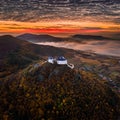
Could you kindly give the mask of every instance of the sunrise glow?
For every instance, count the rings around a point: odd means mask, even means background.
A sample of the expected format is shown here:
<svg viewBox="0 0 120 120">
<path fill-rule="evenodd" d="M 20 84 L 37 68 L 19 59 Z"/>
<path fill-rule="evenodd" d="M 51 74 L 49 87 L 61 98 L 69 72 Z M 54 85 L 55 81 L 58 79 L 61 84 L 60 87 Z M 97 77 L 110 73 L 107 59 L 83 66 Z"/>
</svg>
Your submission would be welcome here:
<svg viewBox="0 0 120 120">
<path fill-rule="evenodd" d="M 40 22 L 25 22 L 9 21 L 0 21 L 0 33 L 10 33 L 14 34 L 15 33 L 19 34 L 22 33 L 33 33 L 42 34 L 42 33 L 46 34 L 50 34 L 55 33 L 53 34 L 65 33 L 69 33 L 73 34 L 76 33 L 74 34 L 83 33 L 81 34 L 86 33 L 86 34 L 88 33 L 92 33 L 94 34 L 102 32 L 108 32 L 106 33 L 116 32 L 120 31 L 120 25 L 113 23 L 96 22 L 84 21 L 86 22 L 80 21 L 82 22 L 74 21 L 56 21 L 52 22 L 54 21 L 48 22 L 44 21 Z"/>
</svg>

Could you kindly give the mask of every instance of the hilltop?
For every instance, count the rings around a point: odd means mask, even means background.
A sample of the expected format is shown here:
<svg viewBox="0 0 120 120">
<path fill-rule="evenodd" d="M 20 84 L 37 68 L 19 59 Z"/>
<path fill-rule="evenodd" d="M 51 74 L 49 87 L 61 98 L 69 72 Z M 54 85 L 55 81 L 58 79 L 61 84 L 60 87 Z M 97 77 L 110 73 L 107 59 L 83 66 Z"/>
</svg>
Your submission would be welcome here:
<svg viewBox="0 0 120 120">
<path fill-rule="evenodd" d="M 91 72 L 87 72 L 83 70 L 78 71 L 74 69 L 73 70 L 65 66 L 61 66 L 54 64 L 54 65 L 47 63 L 41 64 L 43 63 L 37 63 L 37 65 L 31 65 L 21 71 L 15 75 L 10 75 L 7 79 L 3 79 L 0 84 L 3 87 L 0 87 L 1 96 L 0 97 L 0 119 L 6 119 L 4 118 L 13 119 L 19 119 L 23 120 L 32 119 L 36 120 L 40 119 L 65 120 L 71 120 L 76 119 L 83 120 L 103 120 L 110 119 L 115 120 L 119 119 L 120 111 L 120 97 L 106 85 L 102 83 L 99 77 L 95 74 Z"/>
</svg>

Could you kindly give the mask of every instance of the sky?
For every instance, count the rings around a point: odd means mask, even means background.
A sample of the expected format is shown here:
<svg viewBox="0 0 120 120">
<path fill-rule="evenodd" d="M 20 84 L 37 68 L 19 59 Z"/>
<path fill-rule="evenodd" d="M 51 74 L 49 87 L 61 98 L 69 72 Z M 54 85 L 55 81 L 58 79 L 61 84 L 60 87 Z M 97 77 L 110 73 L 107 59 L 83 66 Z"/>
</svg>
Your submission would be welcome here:
<svg viewBox="0 0 120 120">
<path fill-rule="evenodd" d="M 25 33 L 45 34 L 49 34 L 65 36 L 73 34 L 85 34 L 100 35 L 113 37 L 118 38 L 120 38 L 120 1 L 118 0 L 1 0 L 0 7 L 0 35 L 7 34 L 17 35 Z"/>
</svg>

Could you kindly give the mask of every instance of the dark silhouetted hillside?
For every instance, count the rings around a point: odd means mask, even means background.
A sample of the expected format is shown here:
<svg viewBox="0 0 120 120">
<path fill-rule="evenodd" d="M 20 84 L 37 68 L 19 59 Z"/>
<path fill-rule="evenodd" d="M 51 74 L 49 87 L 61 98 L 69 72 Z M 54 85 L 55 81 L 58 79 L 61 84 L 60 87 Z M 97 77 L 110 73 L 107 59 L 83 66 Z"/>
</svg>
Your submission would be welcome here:
<svg viewBox="0 0 120 120">
<path fill-rule="evenodd" d="M 51 55 L 55 56 L 58 55 L 68 54 L 72 52 L 72 50 L 70 50 L 62 48 L 58 48 L 50 46 L 40 45 L 33 44 L 26 41 L 22 41 L 17 38 L 7 35 L 3 36 L 0 36 L 0 55 L 1 59 L 3 54 L 3 56 L 11 52 L 12 50 L 12 52 L 17 51 L 31 52 L 38 55 L 42 56 Z"/>
<path fill-rule="evenodd" d="M 11 35 L 6 35 L 4 36 L 0 36 L 0 56 L 1 58 L 3 54 L 3 57 L 5 55 L 10 51 L 12 51 L 16 49 L 18 49 L 25 45 L 26 44 L 28 43 L 24 41 L 20 41 L 14 37 L 10 36 Z"/>
<path fill-rule="evenodd" d="M 25 33 L 27 34 L 23 34 L 19 36 L 16 37 L 22 40 L 30 41 L 31 42 L 58 42 L 62 41 L 62 38 L 50 36 L 51 35 L 39 35 L 31 34 Z"/>
<path fill-rule="evenodd" d="M 45 57 L 52 56 L 60 56 L 62 55 L 71 56 L 75 53 L 74 52 L 73 50 L 69 50 L 60 48 L 57 48 L 49 46 L 39 45 L 33 44 L 29 42 L 20 40 L 17 38 L 7 35 L 3 36 L 0 36 L 0 71 L 2 72 L 1 74 L 0 72 L 0 77 L 2 76 L 6 76 L 6 74 L 10 72 L 11 73 L 12 71 L 16 71 L 16 69 L 22 68 L 31 63 L 39 59 L 39 60 Z M 4 72 L 4 75 L 3 73 Z"/>
<path fill-rule="evenodd" d="M 85 40 L 83 39 L 88 40 L 110 40 L 110 38 L 105 37 L 101 36 L 89 35 L 85 35 L 75 34 L 77 35 L 73 35 L 72 38 L 77 38 L 82 39 Z"/>
</svg>

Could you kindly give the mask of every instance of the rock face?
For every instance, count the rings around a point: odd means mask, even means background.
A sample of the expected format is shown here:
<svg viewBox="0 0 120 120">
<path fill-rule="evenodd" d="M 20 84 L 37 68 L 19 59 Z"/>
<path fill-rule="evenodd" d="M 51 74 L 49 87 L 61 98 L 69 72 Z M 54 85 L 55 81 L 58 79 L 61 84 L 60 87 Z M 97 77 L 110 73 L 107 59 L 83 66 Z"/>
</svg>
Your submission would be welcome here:
<svg viewBox="0 0 120 120">
<path fill-rule="evenodd" d="M 32 66 L 32 65 L 21 71 L 12 77 L 12 75 L 0 83 L 0 119 L 5 119 L 6 117 L 11 120 L 12 119 L 29 120 L 31 119 L 36 120 L 40 119 L 63 120 L 91 120 L 118 120 L 120 113 L 120 97 L 113 92 L 109 87 L 103 84 L 100 80 L 98 76 L 90 72 L 87 72 L 83 70 L 79 71 L 69 68 L 65 65 L 58 65 L 54 64 L 44 63 L 44 64 L 36 67 Z"/>
</svg>

